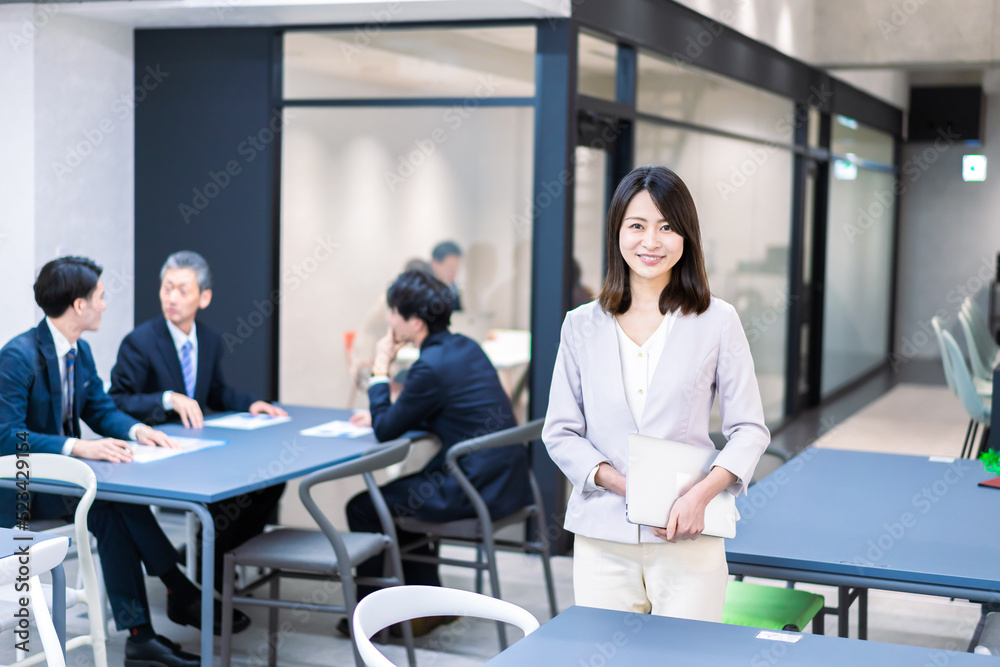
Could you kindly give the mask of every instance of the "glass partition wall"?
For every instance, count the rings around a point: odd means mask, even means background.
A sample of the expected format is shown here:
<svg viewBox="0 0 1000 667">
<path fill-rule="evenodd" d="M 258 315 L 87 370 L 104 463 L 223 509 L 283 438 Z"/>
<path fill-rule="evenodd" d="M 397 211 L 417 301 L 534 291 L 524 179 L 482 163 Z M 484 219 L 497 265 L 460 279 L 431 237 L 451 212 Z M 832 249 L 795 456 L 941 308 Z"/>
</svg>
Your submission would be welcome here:
<svg viewBox="0 0 1000 667">
<path fill-rule="evenodd" d="M 835 115 L 831 130 L 831 151 L 834 161 L 830 170 L 827 232 L 821 392 L 826 397 L 885 362 L 890 341 L 895 204 L 892 136 L 864 126 L 849 118 Z"/>
<path fill-rule="evenodd" d="M 641 52 L 638 58 L 637 108 L 640 113 L 636 126 L 635 150 L 636 164 L 663 164 L 678 173 L 688 186 L 697 205 L 709 280 L 714 295 L 736 306 L 750 342 L 767 421 L 773 425 L 784 417 L 786 370 L 786 339 L 789 298 L 788 269 L 792 206 L 792 177 L 793 157 L 790 119 L 794 113 L 792 101 L 695 68 L 687 67 Z"/>
<path fill-rule="evenodd" d="M 463 252 L 457 280 L 463 310 L 452 317 L 452 329 L 484 340 L 489 332 L 527 332 L 530 328 L 532 162 L 533 158 L 535 27 L 384 30 L 361 48 L 354 32 L 289 32 L 284 35 L 284 88 L 286 123 L 282 147 L 280 247 L 284 292 L 281 310 L 280 387 L 282 399 L 296 404 L 365 407 L 364 379 L 377 339 L 386 332 L 385 289 L 411 261 L 430 262 L 432 249 L 440 241 L 454 241 Z M 526 348 L 523 363 L 500 374 L 513 394 L 528 363 Z"/>
</svg>

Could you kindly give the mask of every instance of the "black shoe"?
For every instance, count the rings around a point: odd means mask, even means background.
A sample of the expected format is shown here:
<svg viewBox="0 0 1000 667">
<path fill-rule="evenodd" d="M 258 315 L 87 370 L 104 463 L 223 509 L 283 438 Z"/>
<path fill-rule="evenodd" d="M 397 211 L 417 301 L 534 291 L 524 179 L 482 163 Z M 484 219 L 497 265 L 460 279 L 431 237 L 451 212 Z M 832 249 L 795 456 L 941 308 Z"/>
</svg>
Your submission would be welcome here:
<svg viewBox="0 0 1000 667">
<path fill-rule="evenodd" d="M 201 598 L 197 599 L 187 604 L 182 603 L 176 599 L 176 596 L 168 594 L 166 609 L 168 618 L 173 622 L 179 625 L 188 625 L 201 629 Z M 234 634 L 240 633 L 250 625 L 250 618 L 238 609 L 233 609 L 232 630 Z M 214 601 L 213 635 L 221 636 L 221 605 L 220 601 Z"/>
<path fill-rule="evenodd" d="M 126 667 L 200 667 L 200 660 L 199 656 L 182 651 L 179 645 L 160 635 L 141 643 L 130 639 L 126 641 L 124 663 Z"/>
</svg>

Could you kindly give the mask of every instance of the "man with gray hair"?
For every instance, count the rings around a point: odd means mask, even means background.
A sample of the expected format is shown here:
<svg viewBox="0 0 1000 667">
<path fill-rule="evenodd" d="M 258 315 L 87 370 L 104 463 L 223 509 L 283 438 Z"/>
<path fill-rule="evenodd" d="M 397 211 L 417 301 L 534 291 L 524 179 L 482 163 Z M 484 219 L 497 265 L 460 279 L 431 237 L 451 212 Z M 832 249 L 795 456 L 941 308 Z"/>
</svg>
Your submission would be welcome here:
<svg viewBox="0 0 1000 667">
<path fill-rule="evenodd" d="M 150 425 L 179 420 L 185 427 L 201 428 L 207 411 L 235 411 L 282 416 L 287 414 L 283 409 L 235 389 L 226 383 L 222 372 L 223 338 L 217 331 L 196 320 L 197 311 L 208 307 L 212 298 L 211 275 L 207 261 L 197 252 L 182 251 L 169 255 L 161 270 L 160 300 L 163 315 L 139 325 L 123 339 L 111 376 L 112 386 L 109 393 L 121 410 Z M 216 570 L 221 573 L 223 554 L 263 531 L 267 519 L 274 511 L 285 485 L 278 485 L 239 498 L 209 504 L 216 526 Z M 217 587 L 221 590 L 221 577 L 216 576 Z"/>
</svg>

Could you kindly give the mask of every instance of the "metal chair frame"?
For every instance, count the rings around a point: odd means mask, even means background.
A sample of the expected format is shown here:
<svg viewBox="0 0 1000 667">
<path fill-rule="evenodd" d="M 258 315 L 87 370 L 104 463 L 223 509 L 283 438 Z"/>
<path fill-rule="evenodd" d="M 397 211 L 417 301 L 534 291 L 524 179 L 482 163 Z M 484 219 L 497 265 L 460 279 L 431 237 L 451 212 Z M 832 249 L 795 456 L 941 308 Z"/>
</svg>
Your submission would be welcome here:
<svg viewBox="0 0 1000 667">
<path fill-rule="evenodd" d="M 498 550 L 537 554 L 541 556 L 551 616 L 558 614 L 550 558 L 550 542 L 547 535 L 541 493 L 533 472 L 529 469 L 529 481 L 532 493 L 533 503 L 507 517 L 493 519 L 485 502 L 459 465 L 459 460 L 471 453 L 488 449 L 518 444 L 525 445 L 540 438 L 544 420 L 538 419 L 523 425 L 468 440 L 453 446 L 447 453 L 446 466 L 469 498 L 475 511 L 475 518 L 443 523 L 429 523 L 406 517 L 396 517 L 396 525 L 400 530 L 426 535 L 401 550 L 402 559 L 409 561 L 472 568 L 476 570 L 476 593 L 482 593 L 482 572 L 488 572 L 492 597 L 502 599 L 495 555 Z M 535 539 L 513 540 L 496 538 L 496 530 L 529 520 L 534 529 Z M 442 543 L 471 545 L 477 548 L 475 561 L 440 557 L 439 552 Z M 498 623 L 498 633 L 501 650 L 507 648 L 506 629 L 503 623 Z M 426 545 L 432 545 L 434 557 L 411 552 Z"/>
</svg>

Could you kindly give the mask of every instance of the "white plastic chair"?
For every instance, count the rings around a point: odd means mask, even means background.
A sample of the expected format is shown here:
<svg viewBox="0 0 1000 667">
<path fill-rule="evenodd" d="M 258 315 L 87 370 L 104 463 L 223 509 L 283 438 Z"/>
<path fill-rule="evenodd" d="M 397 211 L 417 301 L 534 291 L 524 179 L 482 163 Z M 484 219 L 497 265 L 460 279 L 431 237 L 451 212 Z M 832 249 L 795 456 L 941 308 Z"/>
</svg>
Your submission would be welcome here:
<svg viewBox="0 0 1000 667">
<path fill-rule="evenodd" d="M 107 667 L 106 638 L 103 611 L 102 586 L 96 570 L 87 523 L 87 517 L 96 493 L 96 477 L 92 469 L 81 461 L 60 454 L 30 454 L 30 470 L 32 478 L 65 482 L 86 489 L 77 506 L 74 517 L 74 542 L 77 552 L 83 583 L 82 588 L 67 588 L 66 595 L 67 609 L 81 603 L 87 606 L 90 633 L 67 640 L 66 651 L 90 644 L 93 650 L 95 667 Z M 16 478 L 16 456 L 0 456 L 0 478 Z M 37 654 L 15 664 L 21 667 L 26 667 L 42 662 L 45 657 L 41 654 Z M 43 584 L 48 602 L 51 606 L 51 586 Z"/>
<path fill-rule="evenodd" d="M 1000 348 L 992 336 L 984 315 L 968 296 L 964 301 L 959 312 L 959 318 L 967 344 L 971 364 L 974 375 L 988 383 L 992 386 L 993 369 L 1000 361 Z"/>
<path fill-rule="evenodd" d="M 971 374 L 956 340 L 948 331 L 943 330 L 939 333 L 944 347 L 946 368 L 950 367 L 951 378 L 954 383 L 954 389 L 966 410 L 974 426 L 963 443 L 962 458 L 979 456 L 975 446 L 976 433 L 980 424 L 985 427 L 980 441 L 979 452 L 983 449 L 988 441 L 991 419 L 991 407 L 983 402 L 981 398 L 976 394 Z"/>
<path fill-rule="evenodd" d="M 986 616 L 982 632 L 973 651 L 976 654 L 985 655 L 1000 656 L 1000 612 L 991 612 Z"/>
<path fill-rule="evenodd" d="M 531 613 L 511 603 L 488 596 L 468 591 L 431 586 L 396 586 L 375 591 L 357 603 L 353 619 L 353 637 L 359 653 L 368 667 L 396 667 L 371 643 L 371 637 L 386 627 L 412 619 L 430 616 L 470 616 L 508 623 L 518 626 L 526 636 L 539 627 L 539 622 Z"/>
<path fill-rule="evenodd" d="M 28 592 L 30 600 L 30 615 L 36 626 L 44 651 L 31 656 L 37 663 L 44 659 L 50 667 L 65 667 L 63 651 L 53 623 L 39 576 L 51 570 L 64 561 L 70 541 L 65 537 L 56 537 L 32 544 L 28 551 L 28 565 L 29 571 Z M 14 615 L 20 611 L 20 599 L 26 592 L 16 590 L 13 584 L 20 577 L 21 559 L 17 555 L 0 559 L 0 629 L 7 630 L 18 628 L 20 619 Z M 25 659 L 14 665 L 28 664 Z"/>
</svg>

